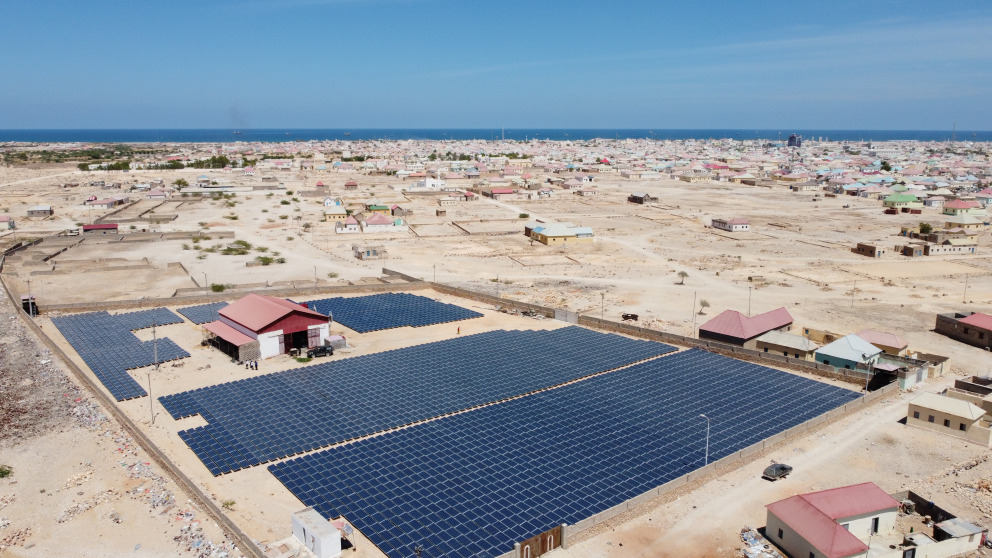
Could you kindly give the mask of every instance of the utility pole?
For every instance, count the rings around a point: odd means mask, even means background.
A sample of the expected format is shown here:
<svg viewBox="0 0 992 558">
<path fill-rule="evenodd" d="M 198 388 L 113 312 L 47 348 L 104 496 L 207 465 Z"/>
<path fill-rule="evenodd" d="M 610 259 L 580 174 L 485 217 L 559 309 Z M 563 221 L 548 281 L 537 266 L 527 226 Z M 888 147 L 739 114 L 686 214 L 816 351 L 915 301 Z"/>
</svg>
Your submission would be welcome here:
<svg viewBox="0 0 992 558">
<path fill-rule="evenodd" d="M 853 310 L 856 290 L 856 280 L 854 280 L 854 284 L 852 288 L 852 294 L 851 307 Z"/>
<path fill-rule="evenodd" d="M 695 310 L 697 295 L 697 291 L 694 291 L 694 296 L 692 310 L 693 327 L 691 336 L 695 338 L 696 332 L 696 314 Z"/>
<path fill-rule="evenodd" d="M 968 280 L 968 276 L 969 275 L 965 274 L 965 285 L 964 292 L 963 303 L 967 303 L 967 296 Z"/>
<path fill-rule="evenodd" d="M 749 290 L 748 309 L 748 317 L 751 317 L 751 298 L 753 287 L 749 286 Z"/>
<path fill-rule="evenodd" d="M 601 321 L 604 321 L 605 311 L 605 292 L 601 292 Z"/>
</svg>

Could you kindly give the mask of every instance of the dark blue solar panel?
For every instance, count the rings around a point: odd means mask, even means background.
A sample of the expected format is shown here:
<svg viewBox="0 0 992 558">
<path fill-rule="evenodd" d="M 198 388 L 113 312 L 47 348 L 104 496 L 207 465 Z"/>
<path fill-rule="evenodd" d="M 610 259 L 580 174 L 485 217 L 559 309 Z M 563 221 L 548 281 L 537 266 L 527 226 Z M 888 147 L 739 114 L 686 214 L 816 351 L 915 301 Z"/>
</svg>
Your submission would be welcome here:
<svg viewBox="0 0 992 558">
<path fill-rule="evenodd" d="M 168 325 L 181 323 L 182 319 L 167 308 L 146 310 L 112 315 L 106 312 L 96 312 L 52 318 L 53 323 L 87 365 L 113 396 L 119 401 L 146 396 L 146 391 L 128 374 L 126 370 L 152 365 L 155 361 L 155 349 L 152 341 L 140 341 L 131 331 L 145 329 L 157 325 Z M 164 362 L 191 356 L 168 338 L 159 338 L 157 342 L 158 362 Z"/>
<path fill-rule="evenodd" d="M 227 306 L 228 302 L 218 302 L 188 307 L 177 308 L 177 312 L 185 317 L 194 324 L 202 324 L 218 320 L 219 316 L 218 311 Z"/>
<path fill-rule="evenodd" d="M 406 326 L 419 327 L 481 317 L 481 313 L 421 296 L 404 293 L 386 293 L 359 297 L 343 298 L 339 297 L 306 302 L 309 308 L 325 315 L 331 315 L 334 320 L 357 332 L 361 333 Z"/>
<path fill-rule="evenodd" d="M 209 424 L 204 428 L 210 436 L 203 448 L 190 447 L 207 465 L 204 452 L 232 448 L 226 438 L 240 443 L 239 453 L 254 465 L 494 401 L 498 401 L 674 351 L 670 345 L 607 334 L 573 326 L 549 331 L 495 331 L 369 355 L 333 361 L 160 397 L 163 407 L 176 419 L 200 413 Z M 245 465 L 221 468 L 223 472 L 237 470 Z"/>
<path fill-rule="evenodd" d="M 392 558 L 409 558 L 418 543 L 425 549 L 423 556 L 501 555 L 516 543 L 563 523 L 574 524 L 703 466 L 707 428 L 701 412 L 711 418 L 709 455 L 712 462 L 858 398 L 857 393 L 769 368 L 693 349 L 543 392 L 366 439 L 270 466 L 269 470 L 306 505 L 312 505 L 327 518 L 343 515 Z"/>
</svg>

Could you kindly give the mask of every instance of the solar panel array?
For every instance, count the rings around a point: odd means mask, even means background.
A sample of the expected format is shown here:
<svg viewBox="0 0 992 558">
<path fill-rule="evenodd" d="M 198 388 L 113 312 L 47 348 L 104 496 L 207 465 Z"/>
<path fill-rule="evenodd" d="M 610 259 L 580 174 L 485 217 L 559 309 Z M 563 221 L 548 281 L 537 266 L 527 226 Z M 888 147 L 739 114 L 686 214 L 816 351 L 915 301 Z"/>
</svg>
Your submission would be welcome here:
<svg viewBox="0 0 992 558">
<path fill-rule="evenodd" d="M 333 361 L 160 397 L 161 404 L 176 419 L 200 413 L 209 425 L 179 432 L 181 436 L 214 476 L 422 420 L 530 392 L 674 351 L 670 345 L 606 334 L 573 326 L 550 331 L 495 331 L 369 355 Z"/>
<path fill-rule="evenodd" d="M 306 505 L 315 507 L 326 519 L 342 515 L 391 558 L 409 558 L 419 544 L 423 557 L 497 556 L 511 550 L 513 545 L 563 523 L 573 524 L 703 466 L 707 421 L 699 416 L 703 412 L 713 421 L 708 445 L 711 462 L 858 398 L 853 392 L 772 369 L 693 349 L 525 397 L 368 438 L 270 466 L 269 470 Z"/>
<path fill-rule="evenodd" d="M 341 297 L 317 300 L 306 302 L 309 308 L 325 315 L 332 315 L 334 320 L 359 333 L 363 333 L 406 326 L 419 327 L 481 317 L 481 313 L 421 296 L 404 293 L 385 293 L 358 297 L 345 298 Z"/>
<path fill-rule="evenodd" d="M 131 331 L 157 326 L 181 323 L 182 319 L 167 308 L 146 310 L 112 315 L 103 311 L 52 318 L 53 323 L 116 400 L 121 401 L 146 396 L 147 392 L 128 374 L 126 370 L 152 365 L 155 361 L 155 350 L 153 341 L 140 341 Z M 156 343 L 159 363 L 191 356 L 168 338 L 158 338 Z"/>
<path fill-rule="evenodd" d="M 218 320 L 220 315 L 217 312 L 230 304 L 226 302 L 217 302 L 200 305 L 181 308 L 177 308 L 177 312 L 185 317 L 193 323 L 198 325 Z"/>
</svg>

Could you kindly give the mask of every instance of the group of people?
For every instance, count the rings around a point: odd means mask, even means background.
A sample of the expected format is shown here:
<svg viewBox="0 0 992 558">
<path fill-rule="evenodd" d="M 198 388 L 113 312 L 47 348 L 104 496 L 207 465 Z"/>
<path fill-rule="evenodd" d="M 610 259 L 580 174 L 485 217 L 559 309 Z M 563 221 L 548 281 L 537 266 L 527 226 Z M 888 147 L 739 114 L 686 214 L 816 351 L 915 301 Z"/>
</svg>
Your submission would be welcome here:
<svg viewBox="0 0 992 558">
<path fill-rule="evenodd" d="M 256 360 L 248 360 L 250 361 L 245 361 L 245 369 L 252 370 L 258 370 L 258 361 Z"/>
</svg>

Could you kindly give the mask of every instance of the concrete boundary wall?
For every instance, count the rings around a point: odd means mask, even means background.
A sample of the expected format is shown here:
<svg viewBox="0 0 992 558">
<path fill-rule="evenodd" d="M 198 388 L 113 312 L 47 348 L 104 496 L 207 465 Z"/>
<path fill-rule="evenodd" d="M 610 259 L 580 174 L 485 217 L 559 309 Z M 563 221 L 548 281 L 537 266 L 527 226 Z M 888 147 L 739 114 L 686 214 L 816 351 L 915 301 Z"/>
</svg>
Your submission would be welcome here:
<svg viewBox="0 0 992 558">
<path fill-rule="evenodd" d="M 95 302 L 40 306 L 39 311 L 42 315 L 52 312 L 65 312 L 69 313 L 106 310 L 120 310 L 153 307 L 190 305 L 226 301 L 254 292 L 261 294 L 280 297 L 355 294 L 373 294 L 387 292 L 399 292 L 430 289 L 430 283 L 419 282 L 411 283 L 359 285 L 326 285 L 293 287 L 273 286 L 267 287 L 256 284 L 237 286 L 219 293 L 215 293 L 206 288 L 189 288 L 200 293 L 180 296 L 125 300 L 119 301 Z M 181 289 L 176 292 L 188 292 L 188 289 Z"/>
<path fill-rule="evenodd" d="M 55 344 L 28 315 L 23 312 L 1 277 L 0 282 L 7 297 L 17 309 L 16 313 L 21 320 L 52 353 L 63 362 L 80 383 L 84 385 L 99 402 L 107 414 L 113 416 L 128 433 L 177 484 L 188 495 L 223 529 L 245 555 L 254 558 L 265 558 L 264 552 L 232 521 L 221 510 L 192 480 L 179 470 L 165 454 L 117 407 L 116 403 Z M 3 269 L 4 257 L 0 255 L 0 273 Z"/>
</svg>

